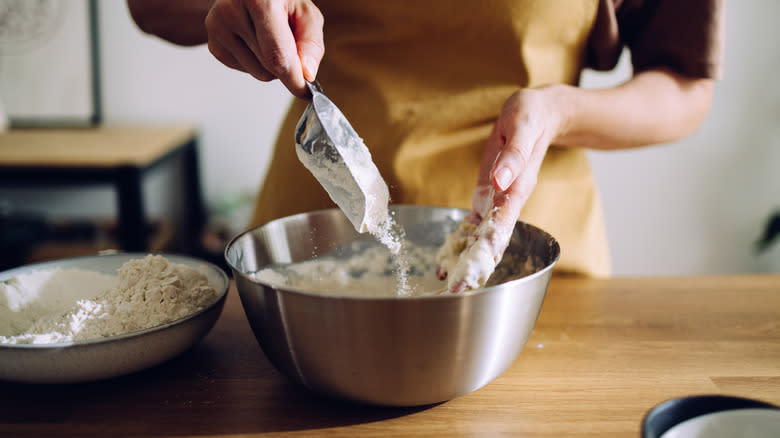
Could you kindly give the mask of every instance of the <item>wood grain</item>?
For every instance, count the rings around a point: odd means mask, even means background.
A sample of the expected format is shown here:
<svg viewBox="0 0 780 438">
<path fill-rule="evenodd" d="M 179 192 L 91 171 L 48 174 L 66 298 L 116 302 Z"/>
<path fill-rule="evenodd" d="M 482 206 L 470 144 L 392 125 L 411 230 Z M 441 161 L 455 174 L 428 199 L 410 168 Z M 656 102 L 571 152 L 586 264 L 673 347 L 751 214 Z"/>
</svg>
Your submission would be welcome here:
<svg viewBox="0 0 780 438">
<path fill-rule="evenodd" d="M 355 405 L 321 397 L 290 383 L 270 365 L 252 335 L 236 294 L 232 289 L 223 314 L 212 332 L 190 351 L 153 369 L 116 379 L 80 385 L 32 385 L 0 383 L 0 436 L 225 437 L 284 436 L 461 436 L 638 437 L 643 415 L 653 406 L 670 398 L 695 394 L 725 394 L 756 398 L 780 405 L 780 276 L 730 276 L 726 277 L 586 279 L 554 278 L 536 327 L 526 347 L 512 367 L 487 386 L 471 394 L 434 406 L 400 409 Z"/>
<path fill-rule="evenodd" d="M 193 128 L 188 126 L 166 126 L 157 127 L 153 126 L 105 126 L 81 129 L 13 129 L 0 135 L 0 166 L 52 167 L 91 167 L 108 168 L 126 165 L 145 167 L 190 140 L 194 134 Z"/>
</svg>

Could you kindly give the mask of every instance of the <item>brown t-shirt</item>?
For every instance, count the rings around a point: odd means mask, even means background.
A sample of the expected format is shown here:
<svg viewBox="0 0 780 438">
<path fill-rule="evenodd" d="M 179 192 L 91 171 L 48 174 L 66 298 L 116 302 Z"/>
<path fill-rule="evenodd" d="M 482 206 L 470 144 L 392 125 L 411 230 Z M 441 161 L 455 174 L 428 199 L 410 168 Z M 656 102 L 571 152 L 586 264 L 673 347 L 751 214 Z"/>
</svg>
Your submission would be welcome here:
<svg viewBox="0 0 780 438">
<path fill-rule="evenodd" d="M 666 67 L 689 77 L 720 78 L 722 71 L 724 28 L 724 0 L 600 0 L 589 44 L 586 61 L 588 66 L 597 70 L 611 70 L 615 66 L 624 46 L 629 47 L 635 72 L 658 67 Z"/>
</svg>

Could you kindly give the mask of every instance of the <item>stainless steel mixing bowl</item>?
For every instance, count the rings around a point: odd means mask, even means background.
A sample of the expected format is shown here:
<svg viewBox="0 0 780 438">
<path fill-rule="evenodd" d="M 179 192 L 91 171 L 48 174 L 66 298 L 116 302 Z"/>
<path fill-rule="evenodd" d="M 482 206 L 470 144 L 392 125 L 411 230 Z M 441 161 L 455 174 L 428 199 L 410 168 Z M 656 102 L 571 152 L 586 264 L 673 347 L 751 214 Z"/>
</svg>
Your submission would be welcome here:
<svg viewBox="0 0 780 438">
<path fill-rule="evenodd" d="M 374 240 L 370 235 L 358 234 L 340 210 L 333 209 L 301 214 L 276 220 L 237 236 L 226 247 L 225 258 L 233 273 L 244 310 L 261 348 L 272 363 L 290 378 L 317 392 L 354 401 L 389 406 L 411 406 L 438 403 L 475 391 L 493 380 L 511 365 L 523 348 L 534 326 L 544 298 L 553 267 L 559 258 L 560 250 L 557 241 L 544 230 L 518 222 L 504 258 L 530 256 L 537 261 L 538 272 L 468 293 L 412 297 L 362 298 L 331 296 L 272 286 L 252 278 L 251 274 L 271 265 L 302 261 L 350 247 L 351 242 Z M 439 245 L 468 212 L 457 209 L 416 206 L 396 206 L 391 208 L 397 222 L 405 228 L 407 239 L 419 245 Z"/>
</svg>

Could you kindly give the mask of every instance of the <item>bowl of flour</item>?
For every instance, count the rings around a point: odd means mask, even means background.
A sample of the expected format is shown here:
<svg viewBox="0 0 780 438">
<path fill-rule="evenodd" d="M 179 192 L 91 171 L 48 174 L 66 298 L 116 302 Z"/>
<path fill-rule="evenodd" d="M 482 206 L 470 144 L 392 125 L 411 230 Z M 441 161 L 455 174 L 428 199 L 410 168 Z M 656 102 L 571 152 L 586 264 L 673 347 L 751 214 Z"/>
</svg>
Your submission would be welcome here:
<svg viewBox="0 0 780 438">
<path fill-rule="evenodd" d="M 473 392 L 492 381 L 513 363 L 522 350 L 536 322 L 560 248 L 554 236 L 529 224 L 517 222 L 506 252 L 485 287 L 458 293 L 448 292 L 446 282 L 437 279 L 435 255 L 448 236 L 457 228 L 469 211 L 441 207 L 393 205 L 389 210 L 402 232 L 397 236 L 402 248 L 397 251 L 367 233 L 358 233 L 346 216 L 336 209 L 315 211 L 277 219 L 238 235 L 226 246 L 225 259 L 232 270 L 242 305 L 257 341 L 269 360 L 288 378 L 316 392 L 352 401 L 385 406 L 416 406 L 442 402 Z"/>
<path fill-rule="evenodd" d="M 0 273 L 0 380 L 41 383 L 72 383 L 105 379 L 143 370 L 179 355 L 200 340 L 213 326 L 221 313 L 228 287 L 228 277 L 219 267 L 197 259 L 179 255 L 132 253 L 121 253 L 70 258 L 19 267 Z"/>
</svg>

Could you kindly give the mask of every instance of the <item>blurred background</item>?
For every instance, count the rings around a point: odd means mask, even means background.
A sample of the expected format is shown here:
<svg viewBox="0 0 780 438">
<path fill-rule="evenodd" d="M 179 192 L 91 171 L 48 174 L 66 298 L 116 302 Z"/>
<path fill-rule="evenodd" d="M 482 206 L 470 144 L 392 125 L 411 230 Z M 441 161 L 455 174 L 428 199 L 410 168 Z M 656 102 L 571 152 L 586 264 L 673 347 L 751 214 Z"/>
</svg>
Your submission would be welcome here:
<svg viewBox="0 0 780 438">
<path fill-rule="evenodd" d="M 727 1 L 724 77 L 716 86 L 713 108 L 700 131 L 680 142 L 621 152 L 590 152 L 590 156 L 603 201 L 615 276 L 634 276 L 780 272 L 780 240 L 760 251 L 756 248 L 773 214 L 780 210 L 780 86 L 777 81 L 780 64 L 780 40 L 775 22 L 780 13 L 780 2 L 773 0 Z M 142 33 L 133 23 L 124 1 L 95 2 L 97 105 L 103 124 L 137 126 L 191 125 L 196 129 L 202 194 L 207 212 L 205 246 L 217 254 L 223 241 L 246 228 L 254 197 L 264 176 L 277 129 L 292 98 L 279 83 L 259 83 L 247 75 L 230 70 L 213 59 L 206 47 L 182 48 Z M 6 182 L 0 185 L 0 214 L 6 218 L 1 235 L 18 237 L 17 224 L 7 218 L 32 218 L 48 224 L 82 225 L 90 237 L 95 235 L 92 217 L 110 222 L 116 214 L 117 197 L 110 187 L 92 186 L 86 188 L 59 184 L 52 187 L 26 187 Z M 166 217 L 175 203 L 167 189 L 178 181 L 176 168 L 151 171 L 142 186 L 148 218 Z M 18 93 L 21 79 L 9 70 L 19 55 L 3 43 L 0 29 L 0 83 L 5 93 Z M 602 87 L 623 81 L 630 73 L 629 60 L 624 56 L 616 70 L 608 73 L 585 72 L 583 87 Z M 56 74 L 61 65 L 54 60 L 43 69 Z M 47 253 L 39 251 L 36 258 L 45 258 Z M 72 5 L 79 1 L 54 2 Z"/>
</svg>

